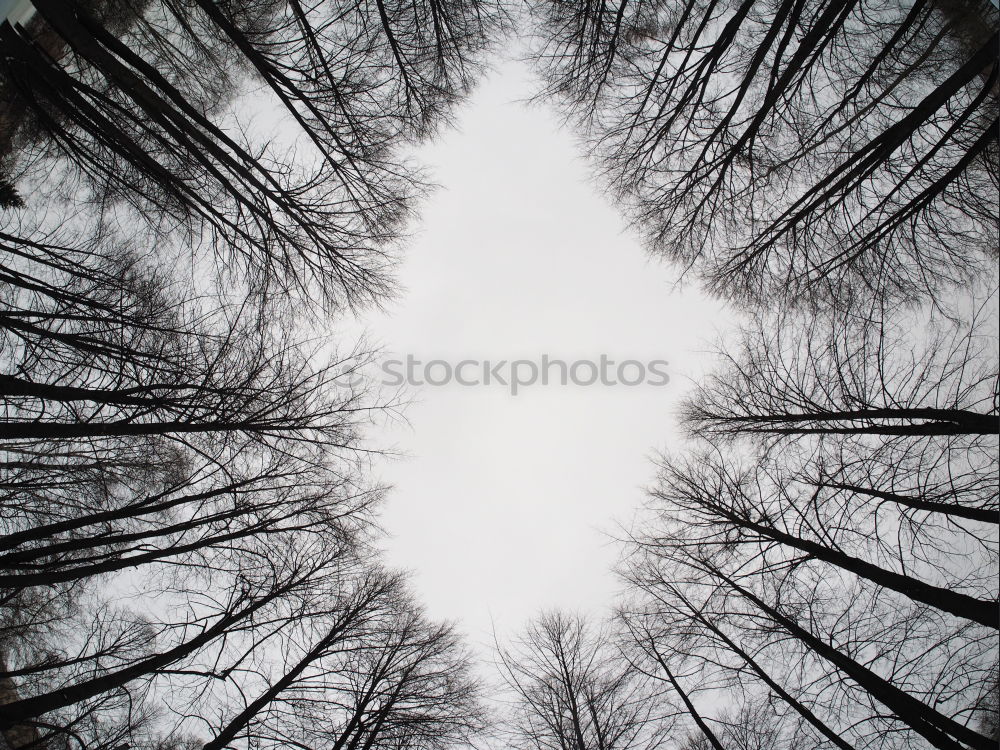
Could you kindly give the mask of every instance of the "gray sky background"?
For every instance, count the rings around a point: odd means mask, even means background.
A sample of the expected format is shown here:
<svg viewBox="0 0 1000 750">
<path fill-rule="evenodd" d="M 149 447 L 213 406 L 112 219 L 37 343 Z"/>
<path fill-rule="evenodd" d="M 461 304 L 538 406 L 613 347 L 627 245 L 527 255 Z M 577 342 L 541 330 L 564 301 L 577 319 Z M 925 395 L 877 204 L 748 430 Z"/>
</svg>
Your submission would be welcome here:
<svg viewBox="0 0 1000 750">
<path fill-rule="evenodd" d="M 457 126 L 417 153 L 441 188 L 427 202 L 398 272 L 405 289 L 384 314 L 364 315 L 368 338 L 388 351 L 423 359 L 538 359 L 544 354 L 569 360 L 607 355 L 613 359 L 668 360 L 671 383 L 663 387 L 532 386 L 516 397 L 500 386 L 414 388 L 405 423 L 391 422 L 374 431 L 372 443 L 393 445 L 408 457 L 378 462 L 377 473 L 394 487 L 384 512 L 389 563 L 414 571 L 414 584 L 433 617 L 455 619 L 475 644 L 492 642 L 492 621 L 503 638 L 542 608 L 560 607 L 600 613 L 612 601 L 617 585 L 610 571 L 617 554 L 606 535 L 632 516 L 654 476 L 653 453 L 678 442 L 674 413 L 680 396 L 708 359 L 702 353 L 728 324 L 722 307 L 689 286 L 675 290 L 677 270 L 649 258 L 594 182 L 579 148 L 551 110 L 520 103 L 536 89 L 525 64 L 503 61 L 460 110 Z"/>
</svg>

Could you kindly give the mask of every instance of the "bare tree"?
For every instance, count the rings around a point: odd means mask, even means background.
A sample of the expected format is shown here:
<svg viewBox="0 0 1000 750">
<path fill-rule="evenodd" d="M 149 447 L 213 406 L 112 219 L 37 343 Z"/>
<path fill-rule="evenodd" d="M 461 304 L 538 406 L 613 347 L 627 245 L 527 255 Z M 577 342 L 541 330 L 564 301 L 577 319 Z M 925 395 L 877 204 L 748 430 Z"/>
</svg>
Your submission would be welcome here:
<svg viewBox="0 0 1000 750">
<path fill-rule="evenodd" d="M 723 714 L 719 719 L 715 730 L 709 729 L 708 733 L 700 732 L 693 733 L 679 746 L 679 750 L 715 750 L 719 746 L 733 750 L 766 750 L 785 746 L 782 741 L 781 722 L 776 720 L 772 705 L 768 702 L 759 702 L 745 705 L 736 710 L 731 710 Z"/>
<path fill-rule="evenodd" d="M 593 627 L 582 617 L 553 611 L 540 616 L 529 624 L 524 634 L 510 647 L 499 650 L 499 660 L 504 679 L 514 699 L 509 724 L 510 742 L 516 747 L 537 749 L 552 748 L 579 750 L 631 750 L 658 748 L 667 736 L 671 725 L 664 719 L 654 682 L 632 664 L 619 649 L 609 629 Z"/>
<path fill-rule="evenodd" d="M 22 263 L 9 267 L 9 282 L 4 291 L 2 345 L 7 373 L 0 375 L 0 395 L 3 399 L 3 441 L 72 440 L 158 434 L 189 435 L 220 433 L 266 436 L 281 434 L 343 447 L 350 442 L 350 426 L 365 409 L 359 393 L 333 383 L 334 378 L 360 363 L 360 358 L 315 365 L 295 330 L 295 319 L 269 307 L 264 312 L 239 299 L 214 305 L 187 291 L 177 291 L 174 279 L 139 262 L 132 253 L 12 241 L 3 248 Z"/>
<path fill-rule="evenodd" d="M 77 643 L 76 652 L 35 664 L 12 665 L 8 673 L 18 681 L 19 698 L 0 708 L 0 724 L 4 729 L 28 723 L 55 736 L 78 733 L 83 719 L 108 711 L 108 701 L 124 706 L 141 703 L 156 679 L 175 674 L 204 674 L 207 679 L 229 648 L 241 651 L 240 644 L 249 639 L 264 641 L 287 620 L 294 621 L 309 612 L 322 586 L 328 589 L 336 579 L 328 575 L 341 551 L 319 555 L 315 546 L 285 547 L 273 542 L 265 549 L 262 541 L 256 556 L 234 554 L 229 571 L 220 565 L 221 559 L 177 569 L 184 572 L 162 591 L 161 596 L 184 596 L 185 617 L 157 622 L 156 614 L 139 615 L 124 610 L 111 616 L 102 627 L 101 620 L 88 617 L 96 637 L 79 638 L 80 634 L 63 633 L 65 648 Z M 125 637 L 107 638 L 106 632 L 120 629 L 118 623 L 124 623 Z"/>
<path fill-rule="evenodd" d="M 1000 430 L 997 358 L 993 347 L 996 297 L 991 295 L 986 304 L 962 322 L 938 321 L 924 311 L 869 320 L 850 313 L 797 316 L 778 312 L 752 315 L 735 344 L 720 352 L 720 368 L 693 392 L 683 413 L 686 424 L 699 436 L 713 441 L 751 434 L 763 440 L 812 435 L 849 435 L 907 439 L 959 437 L 971 444 L 987 444 Z"/>
<path fill-rule="evenodd" d="M 870 493 L 831 488 L 809 480 L 811 470 L 831 459 L 821 448 L 813 453 L 788 446 L 741 464 L 728 449 L 665 462 L 652 507 L 658 520 L 639 534 L 627 575 L 641 594 L 630 620 L 638 643 L 663 661 L 664 670 L 685 675 L 702 690 L 753 695 L 776 702 L 795 719 L 789 728 L 846 750 L 878 741 L 880 747 L 914 746 L 918 736 L 931 747 L 990 746 L 974 726 L 996 670 L 996 525 L 922 509 L 919 513 Z"/>
<path fill-rule="evenodd" d="M 310 623 L 307 631 L 289 633 L 283 639 L 276 675 L 263 681 L 263 689 L 238 713 L 228 720 L 204 747 L 209 750 L 235 746 L 325 748 L 444 748 L 472 740 L 484 726 L 479 687 L 471 676 L 468 658 L 449 627 L 429 622 L 413 604 L 398 578 L 376 578 L 378 588 L 369 583 L 350 611 L 353 619 Z"/>
<path fill-rule="evenodd" d="M 606 180 L 648 236 L 652 249 L 695 269 L 711 290 L 741 302 L 767 304 L 769 300 L 811 300 L 848 306 L 865 299 L 909 300 L 931 296 L 945 305 L 949 290 L 989 267 L 997 252 L 997 9 L 989 3 L 849 1 L 820 3 L 689 0 L 688 1 L 534 2 L 535 59 L 547 83 L 541 97 L 561 102 L 600 158 Z"/>
<path fill-rule="evenodd" d="M 736 697 L 748 695 L 769 701 L 786 737 L 798 735 L 817 745 L 836 747 L 990 747 L 989 740 L 970 725 L 981 699 L 983 682 L 995 667 L 992 638 L 952 628 L 918 608 L 907 609 L 861 585 L 848 586 L 844 578 L 816 571 L 810 578 L 801 570 L 794 576 L 754 576 L 747 570 L 722 569 L 713 562 L 674 566 L 664 560 L 657 573 L 650 567 L 635 576 L 652 603 L 641 611 L 656 622 L 657 652 L 669 655 L 668 669 L 700 687 Z M 717 728 L 719 719 L 702 710 L 701 719 Z"/>
<path fill-rule="evenodd" d="M 40 20 L 30 29 L 0 28 L 5 47 L 1 90 L 44 136 L 39 143 L 74 165 L 94 189 L 96 201 L 133 205 L 133 220 L 151 215 L 150 227 L 186 221 L 194 239 L 204 236 L 222 261 L 242 263 L 257 290 L 319 288 L 329 302 L 352 304 L 381 297 L 387 290 L 385 243 L 397 234 L 421 179 L 388 150 L 430 131 L 472 84 L 482 50 L 504 24 L 504 12 L 495 2 L 392 2 L 303 5 L 295 1 L 240 4 L 151 2 L 140 5 L 49 0 L 34 4 Z M 297 162 L 222 117 L 220 102 L 246 74 L 264 83 L 301 131 L 302 156 Z M 54 34 L 64 46 L 58 59 L 47 52 L 45 42 Z M 28 150 L 6 158 L 30 166 L 34 160 Z"/>
<path fill-rule="evenodd" d="M 624 615 L 637 644 L 682 698 L 697 743 L 727 748 L 724 705 L 769 705 L 781 745 L 849 748 L 993 747 L 984 723 L 998 666 L 996 631 L 998 626 L 997 372 L 990 301 L 963 321 L 944 320 L 922 329 L 923 309 L 868 320 L 846 313 L 763 313 L 752 316 L 733 347 L 723 348 L 721 369 L 693 390 L 682 415 L 695 441 L 686 455 L 666 458 L 651 500 L 649 523 L 636 529 L 625 573 L 637 596 Z"/>
</svg>

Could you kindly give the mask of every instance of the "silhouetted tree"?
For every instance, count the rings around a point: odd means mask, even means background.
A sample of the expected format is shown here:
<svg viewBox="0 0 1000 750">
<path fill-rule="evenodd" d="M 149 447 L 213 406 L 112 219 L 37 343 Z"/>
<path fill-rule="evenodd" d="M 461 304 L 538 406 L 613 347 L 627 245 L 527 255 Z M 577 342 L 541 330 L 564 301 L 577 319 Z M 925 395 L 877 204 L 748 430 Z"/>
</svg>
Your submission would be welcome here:
<svg viewBox="0 0 1000 750">
<path fill-rule="evenodd" d="M 530 3 L 537 40 L 533 55 L 546 82 L 542 98 L 560 101 L 588 138 L 610 186 L 646 233 L 653 249 L 695 270 L 712 291 L 748 304 L 809 299 L 847 306 L 868 298 L 906 300 L 930 296 L 945 304 L 950 290 L 995 262 L 997 247 L 997 9 L 989 3 L 922 0 L 912 3 L 859 0 L 820 2 L 730 0 L 539 2 Z"/>
<path fill-rule="evenodd" d="M 770 312 L 751 316 L 735 343 L 720 353 L 720 368 L 695 389 L 683 413 L 685 423 L 699 436 L 715 441 L 750 434 L 763 440 L 823 434 L 906 440 L 958 436 L 972 443 L 985 443 L 1000 430 L 1000 402 L 997 395 L 998 365 L 995 351 L 994 296 L 966 322 L 937 321 L 923 311 L 871 320 L 849 313 L 799 316 Z"/>
<path fill-rule="evenodd" d="M 528 625 L 523 635 L 511 646 L 499 651 L 500 669 L 514 699 L 507 727 L 512 746 L 540 750 L 544 748 L 580 750 L 631 750 L 658 748 L 668 735 L 670 724 L 664 717 L 655 683 L 624 656 L 609 629 L 596 627 L 580 617 L 553 611 L 540 616 Z"/>
<path fill-rule="evenodd" d="M 380 569 L 372 541 L 374 508 L 382 493 L 363 478 L 358 423 L 379 405 L 335 379 L 361 364 L 365 354 L 330 355 L 328 321 L 306 320 L 295 303 L 318 299 L 330 308 L 382 300 L 388 291 L 388 245 L 398 234 L 422 179 L 401 154 L 402 147 L 433 132 L 476 80 L 484 50 L 507 25 L 502 4 L 477 0 L 301 4 L 293 0 L 255 3 L 40 0 L 24 24 L 0 23 L 0 209 L 0 359 L 0 735 L 11 746 L 89 749 L 231 747 L 435 748 L 470 740 L 484 722 L 467 656 L 450 628 L 429 622 L 411 600 L 400 577 Z M 250 125 L 238 97 L 252 85 L 265 92 L 290 124 L 277 139 Z M 308 323 L 322 325 L 321 338 L 309 339 Z"/>
<path fill-rule="evenodd" d="M 843 576 L 805 564 L 792 573 L 771 570 L 759 571 L 744 556 L 725 561 L 699 559 L 692 543 L 685 554 L 657 552 L 658 561 L 632 571 L 634 579 L 649 598 L 640 615 L 654 621 L 653 640 L 673 674 L 686 676 L 688 685 L 735 696 L 748 695 L 772 702 L 776 721 L 784 716 L 783 734 L 803 736 L 813 743 L 841 747 L 989 747 L 990 740 L 975 729 L 972 718 L 982 700 L 983 682 L 995 669 L 994 636 L 951 626 L 941 618 L 856 582 L 852 585 Z"/>
<path fill-rule="evenodd" d="M 81 633 L 64 633 L 62 648 L 75 650 L 61 658 L 10 667 L 10 675 L 17 681 L 19 698 L 0 707 L 0 724 L 4 729 L 20 724 L 32 724 L 55 735 L 76 732 L 83 716 L 107 711 L 106 702 L 141 703 L 155 678 L 177 672 L 199 672 L 199 658 L 208 660 L 202 671 L 208 679 L 221 652 L 250 638 L 265 642 L 272 630 L 287 618 L 293 621 L 308 611 L 309 601 L 317 596 L 320 581 L 328 588 L 335 579 L 325 574 L 342 550 L 322 554 L 312 545 L 290 549 L 258 539 L 257 555 L 233 553 L 229 571 L 221 565 L 221 554 L 199 566 L 196 562 L 160 589 L 161 606 L 169 602 L 168 593 L 187 615 L 158 622 L 156 615 L 119 611 L 106 621 L 89 616 L 94 637 Z M 106 638 L 106 631 L 132 627 L 127 637 Z M 109 641 L 115 647 L 109 650 L 96 647 Z M 149 571 L 145 580 L 155 580 Z"/>
<path fill-rule="evenodd" d="M 51 456 L 91 455 L 85 462 L 51 461 L 48 465 L 65 480 L 73 470 L 131 464 L 146 460 L 130 453 L 157 436 L 213 454 L 224 448 L 237 452 L 250 443 L 275 446 L 278 442 L 326 446 L 345 456 L 357 445 L 354 427 L 376 405 L 360 390 L 335 379 L 359 366 L 365 359 L 359 352 L 339 361 L 326 353 L 326 362 L 308 351 L 294 316 L 271 307 L 257 308 L 239 297 L 213 300 L 184 287 L 167 273 L 149 268 L 127 246 L 121 250 L 8 240 L 3 249 L 22 262 L 10 267 L 9 280 L 0 294 L 5 322 L 0 337 L 6 372 L 0 375 L 0 402 L 3 406 L 0 444 L 9 457 L 4 470 L 30 472 L 38 481 L 40 442 Z M 15 484 L 24 490 L 30 474 L 23 474 Z"/>
<path fill-rule="evenodd" d="M 53 150 L 83 175 L 98 201 L 133 205 L 132 220 L 148 217 L 152 227 L 186 222 L 194 239 L 204 236 L 221 261 L 243 264 L 256 290 L 321 289 L 329 302 L 352 304 L 382 297 L 387 288 L 385 243 L 397 234 L 420 178 L 397 155 L 403 141 L 429 133 L 473 83 L 481 52 L 506 22 L 498 3 L 423 1 L 301 5 L 297 2 L 222 4 L 210 0 L 186 4 L 165 0 L 140 3 L 41 0 L 34 5 L 38 15 L 29 29 L 0 25 L 5 50 L 0 75 L 7 112 L 23 112 L 43 149 Z M 263 84 L 303 137 L 273 147 L 222 111 L 236 85 L 248 77 Z M 30 142 L 5 160 L 31 166 Z M 7 170 L 17 182 L 19 167 Z M 292 162 L 289 145 L 300 153 Z"/>
<path fill-rule="evenodd" d="M 681 415 L 695 440 L 685 455 L 664 459 L 651 502 L 649 524 L 637 528 L 625 574 L 634 586 L 635 597 L 623 617 L 642 653 L 661 667 L 677 695 L 702 694 L 701 702 L 685 699 L 696 743 L 729 748 L 727 723 L 718 705 L 769 705 L 781 746 L 817 745 L 842 748 L 993 747 L 982 721 L 997 670 L 998 593 L 997 368 L 991 298 L 963 321 L 927 321 L 926 310 L 898 311 L 891 317 L 863 318 L 847 313 L 763 313 L 752 316 L 734 344 L 721 350 L 721 368 L 693 390 Z"/>
<path fill-rule="evenodd" d="M 716 750 L 720 746 L 729 750 L 765 750 L 781 748 L 786 746 L 782 741 L 780 723 L 776 718 L 771 705 L 767 702 L 746 705 L 735 711 L 730 710 L 718 718 L 716 728 L 692 733 L 684 743 L 679 746 L 678 750 Z"/>
<path fill-rule="evenodd" d="M 410 601 L 398 578 L 376 578 L 377 588 L 369 581 L 350 609 L 352 620 L 323 618 L 284 635 L 272 663 L 277 667 L 272 675 L 259 674 L 261 686 L 239 712 L 227 719 L 203 748 L 211 750 L 232 746 L 326 748 L 444 748 L 471 741 L 484 726 L 479 687 L 471 677 L 468 658 L 450 628 L 429 622 Z M 241 693 L 247 694 L 246 679 L 239 687 Z"/>
</svg>

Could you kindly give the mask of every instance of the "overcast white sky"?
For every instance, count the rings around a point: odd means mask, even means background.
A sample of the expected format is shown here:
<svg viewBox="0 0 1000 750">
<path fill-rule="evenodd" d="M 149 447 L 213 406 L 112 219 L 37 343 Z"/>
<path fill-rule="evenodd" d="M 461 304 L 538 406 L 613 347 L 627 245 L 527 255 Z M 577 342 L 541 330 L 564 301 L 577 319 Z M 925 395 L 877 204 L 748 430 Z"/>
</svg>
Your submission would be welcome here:
<svg viewBox="0 0 1000 750">
<path fill-rule="evenodd" d="M 651 456 L 678 438 L 673 413 L 687 382 L 707 361 L 700 353 L 727 324 L 722 308 L 690 287 L 675 291 L 676 269 L 649 259 L 597 186 L 570 133 L 561 129 L 554 112 L 520 103 L 535 90 L 525 65 L 502 62 L 461 110 L 458 126 L 418 153 L 442 188 L 424 205 L 421 221 L 398 274 L 406 288 L 386 313 L 364 317 L 369 336 L 390 351 L 423 359 L 539 359 L 542 354 L 572 360 L 607 355 L 615 359 L 668 360 L 672 382 L 665 387 L 533 386 L 515 397 L 502 387 L 424 387 L 406 413 L 410 424 L 393 424 L 372 436 L 375 443 L 389 442 L 410 457 L 378 465 L 379 473 L 395 487 L 385 508 L 389 562 L 414 571 L 414 585 L 433 616 L 456 619 L 474 643 L 491 643 L 491 620 L 504 637 L 541 609 L 555 606 L 599 612 L 610 603 L 617 585 L 610 571 L 617 554 L 605 535 L 637 508 L 654 474 Z"/>
</svg>

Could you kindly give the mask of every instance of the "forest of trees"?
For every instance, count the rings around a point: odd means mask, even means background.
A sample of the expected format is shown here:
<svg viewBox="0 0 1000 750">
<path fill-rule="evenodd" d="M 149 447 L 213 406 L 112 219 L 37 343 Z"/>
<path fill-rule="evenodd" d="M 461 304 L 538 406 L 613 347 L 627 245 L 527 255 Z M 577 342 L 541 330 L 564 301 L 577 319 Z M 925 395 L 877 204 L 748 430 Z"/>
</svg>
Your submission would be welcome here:
<svg viewBox="0 0 1000 750">
<path fill-rule="evenodd" d="M 1000 732 L 998 244 L 1000 197 L 998 10 L 989 0 L 499 0 L 34 0 L 0 25 L 0 750 L 125 750 L 517 748 L 528 750 L 880 750 L 997 748 Z M 378 514 L 384 490 L 370 479 L 363 425 L 385 405 L 376 389 L 334 387 L 333 377 L 364 362 L 367 352 L 315 342 L 346 311 L 365 311 L 393 294 L 395 258 L 426 181 L 407 148 L 438 133 L 484 73 L 492 52 L 518 33 L 543 83 L 537 98 L 556 107 L 586 144 L 604 186 L 656 254 L 743 313 L 740 333 L 719 347 L 715 372 L 691 390 L 679 419 L 685 450 L 663 457 L 645 508 L 621 539 L 623 596 L 608 619 L 545 611 L 496 651 L 502 706 L 453 626 L 427 617 L 404 576 L 380 560 Z"/>
</svg>

